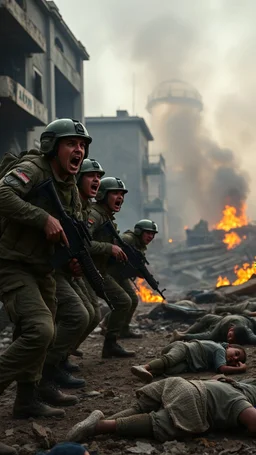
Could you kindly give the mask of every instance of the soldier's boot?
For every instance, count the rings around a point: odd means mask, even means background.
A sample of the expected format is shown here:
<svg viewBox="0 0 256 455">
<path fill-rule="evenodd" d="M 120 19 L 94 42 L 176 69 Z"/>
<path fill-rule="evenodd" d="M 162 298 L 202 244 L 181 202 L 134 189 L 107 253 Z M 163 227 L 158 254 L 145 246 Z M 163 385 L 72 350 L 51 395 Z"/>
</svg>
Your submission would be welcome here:
<svg viewBox="0 0 256 455">
<path fill-rule="evenodd" d="M 130 357 L 134 357 L 136 352 L 132 351 L 128 351 L 126 350 L 116 342 L 116 337 L 114 336 L 110 336 L 112 337 L 106 337 L 105 340 L 102 352 L 102 358 L 110 358 L 115 357 L 119 358 Z"/>
<path fill-rule="evenodd" d="M 0 443 L 0 455 L 17 455 L 17 453 L 16 449 L 1 442 Z"/>
<path fill-rule="evenodd" d="M 17 419 L 26 419 L 32 417 L 65 417 L 65 412 L 64 410 L 51 407 L 40 401 L 39 397 L 36 383 L 17 383 L 17 392 L 13 410 L 13 417 Z"/>
<path fill-rule="evenodd" d="M 80 371 L 80 369 L 79 365 L 72 363 L 69 359 L 69 357 L 68 357 L 60 363 L 60 368 L 65 370 L 71 373 Z"/>
<path fill-rule="evenodd" d="M 44 366 L 43 373 L 43 377 L 49 379 L 59 386 L 61 388 L 69 389 L 80 388 L 85 386 L 85 380 L 82 378 L 75 378 L 72 374 L 58 366 L 48 364 Z"/>
<path fill-rule="evenodd" d="M 39 396 L 42 400 L 43 401 L 50 405 L 55 406 L 72 406 L 78 404 L 79 400 L 78 399 L 75 395 L 71 395 L 65 394 L 61 391 L 53 381 L 43 378 L 42 379 L 39 384 L 38 388 Z"/>
</svg>

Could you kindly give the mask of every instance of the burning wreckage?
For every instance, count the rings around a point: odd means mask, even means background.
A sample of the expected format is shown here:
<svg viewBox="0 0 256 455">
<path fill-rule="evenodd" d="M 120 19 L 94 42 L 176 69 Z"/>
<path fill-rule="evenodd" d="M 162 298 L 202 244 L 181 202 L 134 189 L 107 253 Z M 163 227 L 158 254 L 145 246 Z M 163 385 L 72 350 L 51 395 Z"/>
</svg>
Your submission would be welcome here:
<svg viewBox="0 0 256 455">
<path fill-rule="evenodd" d="M 168 255 L 168 259 L 171 276 L 175 283 L 184 287 L 197 286 L 206 288 L 213 287 L 219 288 L 223 293 L 239 293 L 240 288 L 235 288 L 246 283 L 248 284 L 241 289 L 249 289 L 248 280 L 253 279 L 255 268 L 256 244 L 256 226 L 248 220 L 245 212 L 247 207 L 243 204 L 238 214 L 235 207 L 226 205 L 223 211 L 221 219 L 210 232 L 207 222 L 202 220 L 192 229 L 186 229 L 187 242 L 185 248 L 180 245 L 176 247 L 171 242 L 171 249 Z"/>
<path fill-rule="evenodd" d="M 148 289 L 142 279 L 137 282 L 138 292 L 141 302 L 162 303 L 139 317 L 141 321 L 146 318 L 151 319 L 193 320 L 212 310 L 208 304 L 245 300 L 246 296 L 256 295 L 256 261 L 256 224 L 249 221 L 246 215 L 246 207 L 243 203 L 239 212 L 235 207 L 226 205 L 222 213 L 222 219 L 210 231 L 206 221 L 202 220 L 192 229 L 185 228 L 186 236 L 186 243 L 180 243 L 176 245 L 172 239 L 169 240 L 169 250 L 167 254 L 168 266 L 164 274 L 168 274 L 168 280 L 176 291 L 180 288 L 180 293 L 176 292 L 176 297 L 167 284 L 167 302 L 163 301 L 160 296 L 156 295 Z"/>
</svg>

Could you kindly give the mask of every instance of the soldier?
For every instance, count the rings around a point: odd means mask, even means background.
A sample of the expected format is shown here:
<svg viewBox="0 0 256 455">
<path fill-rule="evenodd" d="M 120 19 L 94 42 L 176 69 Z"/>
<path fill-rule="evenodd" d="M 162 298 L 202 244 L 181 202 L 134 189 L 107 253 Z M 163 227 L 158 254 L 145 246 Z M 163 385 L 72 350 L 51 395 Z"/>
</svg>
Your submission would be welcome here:
<svg viewBox="0 0 256 455">
<path fill-rule="evenodd" d="M 90 199 L 95 198 L 100 185 L 100 181 L 105 172 L 99 163 L 93 159 L 86 158 L 83 162 L 79 173 L 77 177 L 77 185 L 79 190 L 82 207 L 83 220 L 87 223 L 92 203 Z M 78 295 L 80 296 L 89 315 L 89 322 L 85 330 L 77 344 L 79 346 L 94 329 L 99 324 L 101 316 L 97 295 L 96 294 L 84 276 L 83 278 L 78 278 L 74 281 L 73 285 Z M 79 369 L 78 365 L 73 364 L 67 360 L 62 365 L 69 371 L 78 371 Z"/>
<path fill-rule="evenodd" d="M 119 212 L 122 206 L 124 200 L 124 196 L 128 191 L 125 187 L 124 183 L 118 178 L 112 177 L 104 177 L 101 181 L 99 189 L 96 198 L 96 202 L 92 206 L 87 223 L 93 239 L 91 254 L 97 267 L 104 277 L 106 293 L 115 309 L 109 315 L 102 355 L 103 358 L 116 357 L 130 357 L 135 355 L 135 351 L 128 351 L 122 348 L 117 342 L 117 338 L 123 326 L 125 320 L 131 309 L 132 302 L 130 297 L 109 273 L 109 260 L 112 256 L 118 261 L 122 262 L 127 260 L 127 256 L 119 246 L 115 244 L 112 236 L 103 230 L 102 226 L 106 221 L 111 220 L 116 228 L 118 227 L 114 222 L 115 219 L 113 214 Z"/>
<path fill-rule="evenodd" d="M 239 315 L 229 315 L 225 316 L 209 314 L 202 317 L 199 321 L 194 324 L 185 332 L 174 331 L 171 337 L 171 342 L 181 340 L 187 341 L 194 340 L 212 340 L 218 342 L 223 342 L 245 344 L 256 344 L 256 321 L 250 317 Z M 162 354 L 165 354 L 168 350 L 169 345 L 163 349 Z"/>
<path fill-rule="evenodd" d="M 0 205 L 1 227 L 0 250 L 0 279 L 1 299 L 10 318 L 15 326 L 13 342 L 0 357 L 0 394 L 14 381 L 17 381 L 17 390 L 13 413 L 16 418 L 65 416 L 65 410 L 52 408 L 39 400 L 37 384 L 40 380 L 47 351 L 54 340 L 54 319 L 57 307 L 56 294 L 56 283 L 50 259 L 54 252 L 54 243 L 61 241 L 68 246 L 68 241 L 60 223 L 54 216 L 50 201 L 41 200 L 33 190 L 40 183 L 51 177 L 62 204 L 68 212 L 77 217 L 81 216 L 81 207 L 75 179 L 84 158 L 88 153 L 89 145 L 92 140 L 84 126 L 79 121 L 68 119 L 59 119 L 48 125 L 40 140 L 40 151 L 31 151 L 21 157 L 0 181 Z M 69 339 L 64 339 L 64 324 L 60 323 L 57 330 L 57 338 L 49 357 L 53 365 L 59 361 L 60 351 L 64 352 L 77 335 L 75 328 Z M 77 403 L 77 397 L 67 396 L 55 388 L 54 399 L 59 404 L 68 405 Z M 83 321 L 78 323 L 84 326 L 87 319 L 84 306 L 80 305 L 82 309 L 78 315 Z M 70 264 L 71 273 L 78 273 L 78 267 L 74 260 Z M 43 394 L 47 397 L 47 388 L 45 383 Z M 48 391 L 51 395 L 51 385 Z"/>
<path fill-rule="evenodd" d="M 110 268 L 109 273 L 130 297 L 132 304 L 129 312 L 126 317 L 119 337 L 123 339 L 128 338 L 142 338 L 141 334 L 131 330 L 130 325 L 133 315 L 138 305 L 138 298 L 131 280 L 122 276 L 122 268 L 116 264 Z M 127 243 L 131 245 L 145 255 L 147 249 L 147 245 L 153 240 L 158 231 L 158 227 L 155 222 L 147 219 L 143 219 L 135 224 L 134 229 L 125 231 L 121 238 Z M 106 329 L 110 313 L 108 313 L 101 324 L 103 331 Z"/>
</svg>

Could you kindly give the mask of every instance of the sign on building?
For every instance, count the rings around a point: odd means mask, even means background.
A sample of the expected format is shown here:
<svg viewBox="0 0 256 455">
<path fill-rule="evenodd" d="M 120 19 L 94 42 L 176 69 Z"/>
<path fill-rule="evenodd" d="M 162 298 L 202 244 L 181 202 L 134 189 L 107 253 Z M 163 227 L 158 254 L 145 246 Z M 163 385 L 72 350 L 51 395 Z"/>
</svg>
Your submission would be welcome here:
<svg viewBox="0 0 256 455">
<path fill-rule="evenodd" d="M 30 92 L 27 91 L 23 86 L 18 83 L 17 84 L 17 90 L 16 101 L 19 106 L 28 112 L 32 115 L 34 115 L 34 99 Z"/>
</svg>

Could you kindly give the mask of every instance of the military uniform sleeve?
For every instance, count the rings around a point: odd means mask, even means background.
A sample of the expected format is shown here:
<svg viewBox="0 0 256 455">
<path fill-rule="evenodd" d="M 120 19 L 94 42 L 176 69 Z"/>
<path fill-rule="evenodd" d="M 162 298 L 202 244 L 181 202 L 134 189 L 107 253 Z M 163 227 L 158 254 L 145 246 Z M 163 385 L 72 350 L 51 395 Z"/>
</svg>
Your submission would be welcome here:
<svg viewBox="0 0 256 455">
<path fill-rule="evenodd" d="M 92 256 L 95 255 L 111 255 L 112 251 L 112 243 L 102 241 L 94 240 L 94 238 L 91 243 L 90 253 Z M 99 214 L 95 212 L 90 212 L 87 222 L 87 227 L 93 239 L 94 237 L 94 235 L 103 223 L 103 222 Z"/>
<path fill-rule="evenodd" d="M 20 223 L 42 229 L 44 228 L 47 219 L 49 215 L 46 211 L 24 200 L 24 199 L 34 186 L 39 183 L 39 176 L 36 167 L 31 163 L 22 163 L 7 173 L 0 181 L 0 216 L 4 217 L 11 220 L 17 221 Z"/>
<path fill-rule="evenodd" d="M 130 235 L 124 233 L 124 234 L 121 235 L 122 240 L 128 244 L 134 246 L 135 246 L 132 238 Z"/>
</svg>

